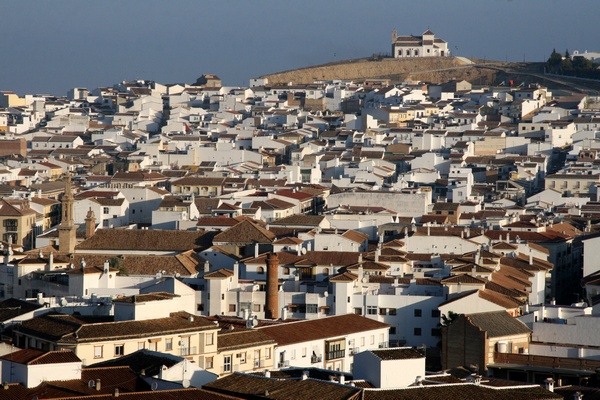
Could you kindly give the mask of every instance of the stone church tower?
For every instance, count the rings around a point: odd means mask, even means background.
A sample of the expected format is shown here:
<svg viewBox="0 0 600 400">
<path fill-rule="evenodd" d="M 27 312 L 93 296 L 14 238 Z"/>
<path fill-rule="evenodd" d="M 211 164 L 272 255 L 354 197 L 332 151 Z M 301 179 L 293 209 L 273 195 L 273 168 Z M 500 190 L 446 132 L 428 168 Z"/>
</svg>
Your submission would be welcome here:
<svg viewBox="0 0 600 400">
<path fill-rule="evenodd" d="M 74 223 L 73 211 L 74 203 L 74 198 L 71 185 L 71 177 L 68 173 L 65 180 L 65 190 L 61 201 L 62 211 L 61 223 L 58 228 L 59 238 L 59 253 L 66 254 L 74 253 L 76 241 L 76 227 Z"/>
</svg>

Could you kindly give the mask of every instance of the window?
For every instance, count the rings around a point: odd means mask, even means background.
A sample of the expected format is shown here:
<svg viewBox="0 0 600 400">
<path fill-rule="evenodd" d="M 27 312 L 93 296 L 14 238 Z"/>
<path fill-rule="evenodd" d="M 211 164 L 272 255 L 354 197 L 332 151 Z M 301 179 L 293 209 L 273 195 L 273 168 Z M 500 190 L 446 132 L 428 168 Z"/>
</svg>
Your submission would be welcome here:
<svg viewBox="0 0 600 400">
<path fill-rule="evenodd" d="M 375 337 L 376 336 L 372 335 L 370 337 L 370 344 L 373 345 L 375 344 Z"/>
<path fill-rule="evenodd" d="M 110 212 L 110 211 L 109 207 L 103 207 L 103 214 L 109 214 Z"/>
<path fill-rule="evenodd" d="M 442 336 L 441 335 L 441 329 L 437 328 L 432 328 L 431 331 L 431 336 L 436 337 Z"/>
<path fill-rule="evenodd" d="M 197 303 L 197 311 L 204 311 L 204 307 L 203 304 L 199 303 L 198 305 Z"/>
<path fill-rule="evenodd" d="M 271 357 L 271 348 L 269 347 L 265 349 L 265 357 L 266 359 L 270 359 Z"/>
<path fill-rule="evenodd" d="M 94 346 L 94 358 L 102 358 L 103 356 L 103 346 Z"/>
<path fill-rule="evenodd" d="M 358 307 L 356 308 L 354 308 L 354 313 L 357 315 L 362 315 L 362 308 Z"/>
<path fill-rule="evenodd" d="M 265 272 L 265 271 L 264 267 L 258 267 L 257 270 L 257 274 L 264 274 Z"/>
<path fill-rule="evenodd" d="M 316 304 L 307 304 L 306 307 L 306 313 L 317 313 L 318 311 L 318 305 Z"/>
<path fill-rule="evenodd" d="M 394 308 L 390 308 L 388 311 L 388 315 L 395 315 L 397 314 L 397 310 Z"/>
<path fill-rule="evenodd" d="M 380 308 L 379 311 L 379 315 L 386 315 L 387 313 L 387 309 L 385 308 Z"/>
<path fill-rule="evenodd" d="M 253 307 L 253 311 L 256 312 L 260 312 L 261 310 L 261 304 L 254 304 Z"/>
<path fill-rule="evenodd" d="M 302 349 L 302 357 L 306 357 L 307 355 L 307 349 L 308 348 L 304 347 Z"/>
<path fill-rule="evenodd" d="M 243 353 L 238 353 L 236 357 L 239 359 L 240 364 L 245 364 L 246 362 L 246 352 L 241 352 Z"/>
<path fill-rule="evenodd" d="M 417 317 L 421 317 L 422 315 L 422 310 L 420 309 L 415 309 L 414 312 L 414 316 Z"/>
<path fill-rule="evenodd" d="M 116 357 L 123 356 L 124 354 L 124 345 L 122 344 L 118 345 L 115 345 L 115 350 L 114 354 Z"/>
<path fill-rule="evenodd" d="M 212 356 L 210 357 L 206 357 L 205 360 L 205 369 L 212 369 L 214 366 L 214 360 Z"/>
<path fill-rule="evenodd" d="M 283 274 L 285 275 L 289 275 L 290 273 L 290 268 L 288 267 L 284 267 L 283 270 Z"/>
<path fill-rule="evenodd" d="M 367 306 L 367 314 L 370 315 L 377 315 L 378 308 L 376 307 L 378 306 Z"/>
<path fill-rule="evenodd" d="M 148 346 L 148 349 L 152 351 L 157 351 L 157 342 L 150 342 Z"/>
<path fill-rule="evenodd" d="M 236 304 L 230 304 L 229 307 L 229 312 L 235 312 L 236 310 Z"/>
<path fill-rule="evenodd" d="M 231 356 L 232 355 L 225 355 L 223 360 L 223 371 L 224 373 L 231 372 L 232 363 Z"/>
<path fill-rule="evenodd" d="M 173 339 L 171 338 L 165 340 L 165 350 L 169 351 L 173 349 Z"/>
<path fill-rule="evenodd" d="M 141 341 L 142 342 L 138 342 L 138 350 L 139 350 L 145 349 L 145 342 Z"/>
<path fill-rule="evenodd" d="M 206 336 L 206 345 L 213 345 L 214 343 L 214 333 L 207 333 Z"/>
<path fill-rule="evenodd" d="M 396 333 L 396 327 L 390 327 L 389 330 L 389 334 L 391 335 L 395 335 Z"/>
<path fill-rule="evenodd" d="M 328 276 L 329 274 L 329 268 L 324 268 L 323 270 L 323 274 L 324 276 Z"/>
<path fill-rule="evenodd" d="M 361 337 L 360 340 L 360 346 L 365 346 L 365 337 Z"/>
<path fill-rule="evenodd" d="M 431 311 L 431 317 L 434 318 L 439 318 L 440 316 L 440 311 L 436 309 L 435 309 Z"/>
<path fill-rule="evenodd" d="M 414 328 L 414 332 L 413 330 L 414 336 L 421 336 L 421 328 Z"/>
<path fill-rule="evenodd" d="M 345 353 L 346 339 L 337 339 L 339 340 L 326 341 L 325 346 L 326 351 L 325 358 L 326 360 L 330 360 L 345 357 Z"/>
</svg>

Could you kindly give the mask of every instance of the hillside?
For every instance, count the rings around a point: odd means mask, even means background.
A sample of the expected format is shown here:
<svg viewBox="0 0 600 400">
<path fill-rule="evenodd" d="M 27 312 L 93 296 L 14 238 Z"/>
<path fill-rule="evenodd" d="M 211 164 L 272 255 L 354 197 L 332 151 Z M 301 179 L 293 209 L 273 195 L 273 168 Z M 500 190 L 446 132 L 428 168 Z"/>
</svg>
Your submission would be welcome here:
<svg viewBox="0 0 600 400">
<path fill-rule="evenodd" d="M 394 59 L 385 58 L 380 60 L 360 59 L 333 63 L 270 74 L 262 76 L 269 79 L 269 84 L 286 84 L 290 82 L 298 84 L 312 83 L 316 80 L 332 80 L 336 79 L 349 80 L 363 80 L 369 78 L 386 78 L 396 82 L 412 80 L 435 82 L 442 82 L 451 79 L 463 79 L 484 84 L 493 83 L 497 71 L 486 69 L 477 68 L 473 65 L 468 63 L 467 59 L 455 57 L 438 57 L 434 58 Z"/>
<path fill-rule="evenodd" d="M 430 58 L 392 59 L 388 58 L 380 59 L 364 59 L 348 60 L 265 75 L 271 85 L 294 83 L 295 84 L 308 84 L 320 80 L 347 80 L 362 81 L 367 79 L 380 78 L 390 79 L 391 83 L 398 83 L 406 81 L 420 81 L 438 83 L 445 82 L 453 79 L 466 80 L 475 85 L 496 85 L 513 81 L 516 85 L 523 84 L 538 83 L 551 89 L 563 91 L 567 93 L 581 93 L 599 97 L 600 89 L 600 81 L 555 75 L 544 75 L 545 63 L 533 62 L 504 62 L 476 59 L 468 59 L 461 57 L 434 57 Z"/>
</svg>

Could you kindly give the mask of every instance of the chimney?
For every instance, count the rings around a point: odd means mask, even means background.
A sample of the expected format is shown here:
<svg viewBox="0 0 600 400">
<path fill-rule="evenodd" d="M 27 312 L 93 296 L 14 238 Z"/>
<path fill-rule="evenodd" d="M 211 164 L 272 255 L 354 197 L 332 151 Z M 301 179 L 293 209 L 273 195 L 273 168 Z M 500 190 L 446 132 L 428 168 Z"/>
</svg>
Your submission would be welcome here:
<svg viewBox="0 0 600 400">
<path fill-rule="evenodd" d="M 119 394 L 119 390 L 120 389 L 116 388 L 114 390 L 114 397 L 119 397 L 120 393 Z"/>
<path fill-rule="evenodd" d="M 270 378 L 271 376 L 270 372 L 269 370 L 265 370 L 264 372 L 264 376 L 267 378 Z"/>
<path fill-rule="evenodd" d="M 582 400 L 583 398 L 583 396 L 581 392 L 577 391 L 574 393 L 573 394 L 573 400 Z"/>
<path fill-rule="evenodd" d="M 529 265 L 533 265 L 533 257 L 530 253 L 529 258 Z"/>
<path fill-rule="evenodd" d="M 306 380 L 309 376 L 309 372 L 308 370 L 304 370 L 302 373 L 302 380 Z"/>
<path fill-rule="evenodd" d="M 551 392 L 554 392 L 554 380 L 551 378 L 546 378 L 548 379 L 544 380 L 544 385 L 545 389 Z"/>
<path fill-rule="evenodd" d="M 428 224 L 427 229 L 427 236 L 430 236 L 430 227 Z"/>
<path fill-rule="evenodd" d="M 110 271 L 110 264 L 108 260 L 109 259 L 106 259 L 103 266 L 103 270 L 104 274 L 108 274 Z"/>
<path fill-rule="evenodd" d="M 278 290 L 278 269 L 279 263 L 278 256 L 272 252 L 267 255 L 266 263 L 267 273 L 266 296 L 266 303 L 265 318 L 270 319 L 279 319 Z"/>
<path fill-rule="evenodd" d="M 210 264 L 208 260 L 207 259 L 204 263 L 204 273 L 206 273 L 210 272 Z"/>
<path fill-rule="evenodd" d="M 102 390 L 101 389 L 101 381 L 100 379 L 96 379 L 95 388 L 98 391 Z"/>
<path fill-rule="evenodd" d="M 506 240 L 509 244 L 510 242 L 510 232 L 508 232 L 506 238 Z"/>
<path fill-rule="evenodd" d="M 257 243 L 255 243 L 254 253 L 254 257 L 257 258 L 258 258 L 259 254 L 259 244 Z"/>
<path fill-rule="evenodd" d="M 91 208 L 90 206 L 85 219 L 85 238 L 87 239 L 94 235 L 95 231 L 96 224 L 95 215 Z"/>
<path fill-rule="evenodd" d="M 345 375 L 342 373 L 339 377 L 339 382 L 341 385 L 345 385 Z"/>
<path fill-rule="evenodd" d="M 54 268 L 54 264 L 53 266 L 54 258 L 53 253 L 54 252 L 50 251 L 49 256 L 49 260 L 48 262 L 49 266 L 49 270 L 53 270 Z"/>
<path fill-rule="evenodd" d="M 239 278 L 239 264 L 236 260 L 236 262 L 234 262 L 233 267 L 234 279 L 237 281 Z"/>
<path fill-rule="evenodd" d="M 283 320 L 287 320 L 288 316 L 288 309 L 287 307 L 283 307 L 282 310 L 282 314 L 281 319 Z"/>
</svg>

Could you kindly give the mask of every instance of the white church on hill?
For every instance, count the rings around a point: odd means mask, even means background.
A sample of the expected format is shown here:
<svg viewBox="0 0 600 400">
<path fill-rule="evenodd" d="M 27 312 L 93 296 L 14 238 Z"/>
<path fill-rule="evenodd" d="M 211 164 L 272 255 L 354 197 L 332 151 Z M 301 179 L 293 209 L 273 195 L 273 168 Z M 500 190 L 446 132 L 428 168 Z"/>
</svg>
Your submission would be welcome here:
<svg viewBox="0 0 600 400">
<path fill-rule="evenodd" d="M 433 32 L 428 29 L 420 36 L 398 36 L 396 31 L 392 31 L 392 54 L 394 58 L 434 57 L 445 57 L 450 56 L 450 52 L 448 49 L 448 43 L 440 38 L 436 38 Z"/>
</svg>

